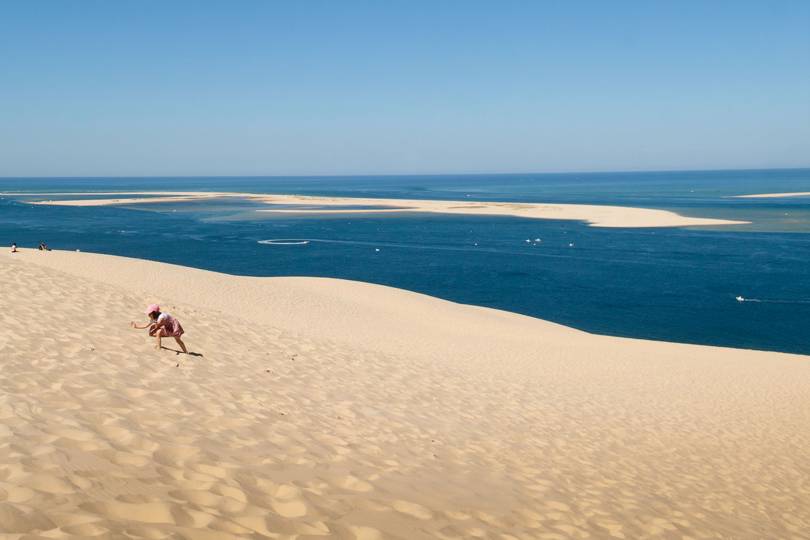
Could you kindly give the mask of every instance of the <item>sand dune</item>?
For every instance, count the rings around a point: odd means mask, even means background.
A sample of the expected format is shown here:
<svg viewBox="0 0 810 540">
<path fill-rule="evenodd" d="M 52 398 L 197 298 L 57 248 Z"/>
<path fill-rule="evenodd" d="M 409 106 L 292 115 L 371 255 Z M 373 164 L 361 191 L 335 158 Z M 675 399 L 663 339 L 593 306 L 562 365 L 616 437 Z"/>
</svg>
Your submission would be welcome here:
<svg viewBox="0 0 810 540">
<path fill-rule="evenodd" d="M 111 192 L 105 193 L 53 193 L 49 196 L 66 195 L 116 195 L 115 198 L 91 198 L 35 201 L 31 204 L 70 206 L 100 206 L 190 201 L 226 197 L 250 199 L 274 205 L 289 205 L 290 209 L 277 207 L 258 210 L 262 212 L 331 213 L 411 212 L 519 217 L 537 219 L 579 220 L 595 227 L 623 227 L 627 228 L 654 227 L 713 226 L 744 224 L 749 222 L 683 216 L 670 211 L 656 209 L 598 205 L 553 204 L 501 202 L 388 199 L 376 198 L 334 197 L 218 192 Z M 5 195 L 38 195 L 31 193 L 2 194 Z M 380 209 L 366 209 L 369 205 Z M 353 210 L 346 207 L 357 206 Z"/>
<path fill-rule="evenodd" d="M 547 538 L 806 538 L 810 525 L 810 364 L 807 357 L 596 336 L 528 317 L 452 303 L 386 287 L 328 279 L 236 277 L 157 263 L 92 254 L 28 251 L 0 254 L 0 360 L 0 531 L 4 538 L 187 538 L 192 539 L 287 538 Z M 149 302 L 160 302 L 185 323 L 187 344 L 200 358 L 155 350 L 143 334 L 127 327 Z"/>
</svg>

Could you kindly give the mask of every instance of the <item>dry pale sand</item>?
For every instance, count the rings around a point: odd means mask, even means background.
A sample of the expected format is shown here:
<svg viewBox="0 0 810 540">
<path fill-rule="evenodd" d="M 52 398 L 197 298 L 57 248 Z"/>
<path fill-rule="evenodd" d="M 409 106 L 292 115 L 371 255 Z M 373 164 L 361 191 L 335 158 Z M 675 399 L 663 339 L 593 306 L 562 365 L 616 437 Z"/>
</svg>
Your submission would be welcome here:
<svg viewBox="0 0 810 540">
<path fill-rule="evenodd" d="M 157 263 L 94 254 L 28 251 L 0 254 L 0 391 L 0 530 L 4 539 L 67 538 L 187 538 L 191 539 L 324 538 L 550 538 L 808 538 L 810 523 L 810 359 L 801 356 L 600 337 L 528 317 L 452 303 L 396 289 L 328 279 L 236 277 Z M 160 302 L 184 322 L 188 347 L 204 356 L 188 357 L 155 350 L 144 334 L 127 327 L 149 302 Z"/>
<path fill-rule="evenodd" d="M 104 193 L 92 193 L 92 195 L 117 195 L 117 198 L 109 198 L 58 200 L 40 200 L 32 203 L 39 204 L 70 206 L 100 206 L 189 201 L 225 197 L 247 198 L 274 205 L 298 205 L 298 208 L 274 208 L 259 210 L 263 212 L 330 213 L 426 212 L 431 213 L 497 216 L 508 216 L 541 219 L 581 220 L 595 227 L 664 227 L 711 226 L 745 224 L 749 222 L 683 216 L 670 211 L 655 209 L 597 205 L 555 204 L 461 201 L 419 200 L 281 195 L 218 192 L 110 192 Z M 90 193 L 54 193 L 50 195 L 91 195 Z M 364 209 L 369 206 L 383 207 L 383 209 Z M 311 205 L 319 208 L 305 208 L 300 205 Z M 2 195 L 36 195 L 19 193 Z M 347 209 L 348 205 L 362 208 Z M 133 197 L 121 198 L 122 194 Z"/>
<path fill-rule="evenodd" d="M 810 196 L 810 192 L 786 192 L 784 193 L 778 193 L 756 194 L 740 195 L 734 197 L 736 198 L 776 198 L 797 197 L 801 197 Z"/>
</svg>

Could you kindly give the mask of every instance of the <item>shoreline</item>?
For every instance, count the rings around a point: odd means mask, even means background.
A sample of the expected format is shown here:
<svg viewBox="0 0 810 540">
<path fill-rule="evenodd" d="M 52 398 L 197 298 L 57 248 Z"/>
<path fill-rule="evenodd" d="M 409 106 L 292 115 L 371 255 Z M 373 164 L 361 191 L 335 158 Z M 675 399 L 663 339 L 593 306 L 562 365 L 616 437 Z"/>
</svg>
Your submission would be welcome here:
<svg viewBox="0 0 810 540">
<path fill-rule="evenodd" d="M 1 253 L 0 339 L 0 450 L 6 473 L 0 480 L 0 530 L 19 536 L 59 538 L 120 537 L 236 540 L 277 536 L 316 536 L 360 540 L 388 538 L 658 538 L 662 536 L 791 538 L 810 528 L 810 494 L 804 481 L 810 436 L 810 356 L 598 336 L 527 316 L 456 303 L 385 286 L 328 278 L 234 276 L 145 260 L 81 252 L 25 250 Z M 190 356 L 176 354 L 170 338 L 158 352 L 146 334 L 128 327 L 153 302 L 182 320 Z"/>
<path fill-rule="evenodd" d="M 90 199 L 25 201 L 31 204 L 62 206 L 101 206 L 192 201 L 219 198 L 242 198 L 275 205 L 314 205 L 324 207 L 317 209 L 294 208 L 282 209 L 259 209 L 256 211 L 307 214 L 395 212 L 430 213 L 465 215 L 506 216 L 536 219 L 554 219 L 582 221 L 593 227 L 618 228 L 642 228 L 739 225 L 751 222 L 683 216 L 668 210 L 602 205 L 555 204 L 504 202 L 423 200 L 258 194 L 225 192 L 143 192 L 96 192 L 38 194 L 44 197 L 48 195 L 148 195 L 152 197 Z M 351 206 L 379 206 L 392 208 L 377 210 L 344 208 Z M 4 196 L 15 196 L 33 195 L 24 193 L 3 193 Z"/>
</svg>

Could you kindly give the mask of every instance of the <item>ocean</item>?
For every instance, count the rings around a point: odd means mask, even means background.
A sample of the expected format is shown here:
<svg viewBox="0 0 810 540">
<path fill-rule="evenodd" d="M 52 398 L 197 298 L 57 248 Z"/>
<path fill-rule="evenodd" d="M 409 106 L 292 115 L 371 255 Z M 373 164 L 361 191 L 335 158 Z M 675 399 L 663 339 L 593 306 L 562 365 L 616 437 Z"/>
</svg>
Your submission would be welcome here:
<svg viewBox="0 0 810 540">
<path fill-rule="evenodd" d="M 55 249 L 74 249 L 161 261 L 239 275 L 264 276 L 324 276 L 372 282 L 415 291 L 458 302 L 508 310 L 607 335 L 810 354 L 810 197 L 767 199 L 733 199 L 740 194 L 810 191 L 810 169 L 777 170 L 409 176 L 307 177 L 91 178 L 1 178 L 1 192 L 122 191 L 225 191 L 393 198 L 602 204 L 667 209 L 686 215 L 752 221 L 746 225 L 695 228 L 609 229 L 589 227 L 581 222 L 500 217 L 427 214 L 278 214 L 255 212 L 265 206 L 252 201 L 220 200 L 109 207 L 31 206 L 23 201 L 36 197 L 8 194 L 0 199 L 0 243 L 34 247 L 42 239 Z"/>
</svg>

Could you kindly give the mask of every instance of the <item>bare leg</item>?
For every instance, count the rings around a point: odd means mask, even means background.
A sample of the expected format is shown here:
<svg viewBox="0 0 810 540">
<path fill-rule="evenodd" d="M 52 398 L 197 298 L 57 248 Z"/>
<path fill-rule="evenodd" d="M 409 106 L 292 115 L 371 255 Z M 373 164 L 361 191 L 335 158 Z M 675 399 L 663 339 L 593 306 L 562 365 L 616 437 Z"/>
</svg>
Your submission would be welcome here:
<svg viewBox="0 0 810 540">
<path fill-rule="evenodd" d="M 161 328 L 156 334 L 156 347 L 154 347 L 158 350 L 161 350 L 162 346 L 161 340 L 163 336 L 163 331 Z"/>
<path fill-rule="evenodd" d="M 182 349 L 183 353 L 188 353 L 187 349 L 184 343 L 179 336 L 174 338 L 175 339 L 177 343 L 180 347 Z"/>
</svg>

